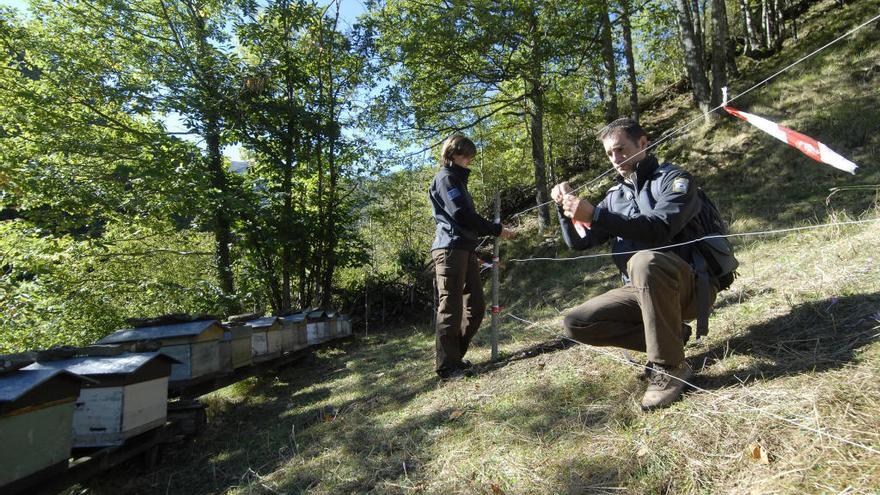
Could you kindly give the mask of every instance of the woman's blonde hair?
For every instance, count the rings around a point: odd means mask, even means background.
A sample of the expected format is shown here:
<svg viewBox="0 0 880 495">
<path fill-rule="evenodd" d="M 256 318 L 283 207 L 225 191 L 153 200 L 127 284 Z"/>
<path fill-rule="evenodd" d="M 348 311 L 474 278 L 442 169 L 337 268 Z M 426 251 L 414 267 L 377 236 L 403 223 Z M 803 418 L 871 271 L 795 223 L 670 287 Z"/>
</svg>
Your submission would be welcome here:
<svg viewBox="0 0 880 495">
<path fill-rule="evenodd" d="M 454 134 L 445 140 L 441 148 L 441 152 L 440 167 L 452 164 L 454 155 L 460 155 L 471 158 L 476 155 L 476 146 L 470 139 L 461 134 Z"/>
</svg>

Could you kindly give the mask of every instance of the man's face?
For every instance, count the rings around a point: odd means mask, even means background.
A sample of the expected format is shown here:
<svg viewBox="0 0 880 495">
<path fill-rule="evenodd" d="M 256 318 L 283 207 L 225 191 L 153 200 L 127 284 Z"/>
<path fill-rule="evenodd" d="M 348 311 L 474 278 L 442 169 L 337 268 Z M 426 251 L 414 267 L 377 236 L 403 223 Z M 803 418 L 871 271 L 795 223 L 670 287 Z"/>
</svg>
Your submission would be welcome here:
<svg viewBox="0 0 880 495">
<path fill-rule="evenodd" d="M 607 155 L 612 164 L 621 176 L 627 177 L 635 170 L 636 164 L 645 157 L 645 149 L 648 143 L 647 137 L 643 136 L 636 142 L 630 139 L 624 131 L 616 131 L 611 134 L 602 140 L 603 145 Z"/>
</svg>

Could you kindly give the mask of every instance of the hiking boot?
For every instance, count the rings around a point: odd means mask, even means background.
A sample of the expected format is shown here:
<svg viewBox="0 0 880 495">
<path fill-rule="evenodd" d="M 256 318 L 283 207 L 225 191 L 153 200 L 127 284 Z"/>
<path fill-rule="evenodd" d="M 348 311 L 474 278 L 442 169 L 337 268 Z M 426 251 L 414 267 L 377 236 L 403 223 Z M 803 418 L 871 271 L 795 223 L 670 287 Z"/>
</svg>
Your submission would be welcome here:
<svg viewBox="0 0 880 495">
<path fill-rule="evenodd" d="M 643 370 L 638 376 L 639 380 L 648 383 L 652 380 L 653 372 L 654 362 L 648 361 L 644 366 Z"/>
<path fill-rule="evenodd" d="M 457 368 L 449 370 L 445 370 L 437 373 L 441 381 L 457 381 L 465 377 L 464 370 Z"/>
<path fill-rule="evenodd" d="M 651 379 L 645 394 L 642 399 L 641 404 L 642 409 L 646 411 L 667 406 L 679 399 L 686 385 L 684 382 L 688 381 L 692 378 L 693 374 L 692 370 L 685 360 L 677 367 L 673 368 L 667 367 L 654 363 Z"/>
<path fill-rule="evenodd" d="M 460 367 L 463 369 L 469 369 L 473 367 L 474 366 L 472 362 L 468 360 L 462 360 Z"/>
<path fill-rule="evenodd" d="M 448 369 L 449 370 L 438 371 L 437 373 L 441 381 L 457 381 L 465 377 L 470 377 L 475 375 L 472 370 L 459 367 Z"/>
<path fill-rule="evenodd" d="M 644 366 L 643 370 L 638 374 L 638 379 L 645 382 L 649 382 L 652 380 L 654 363 L 649 360 Z M 683 345 L 686 346 L 692 335 L 692 328 L 688 325 L 682 322 L 682 337 Z M 631 362 L 638 365 L 639 363 L 629 357 L 628 353 L 625 353 L 627 359 Z"/>
</svg>

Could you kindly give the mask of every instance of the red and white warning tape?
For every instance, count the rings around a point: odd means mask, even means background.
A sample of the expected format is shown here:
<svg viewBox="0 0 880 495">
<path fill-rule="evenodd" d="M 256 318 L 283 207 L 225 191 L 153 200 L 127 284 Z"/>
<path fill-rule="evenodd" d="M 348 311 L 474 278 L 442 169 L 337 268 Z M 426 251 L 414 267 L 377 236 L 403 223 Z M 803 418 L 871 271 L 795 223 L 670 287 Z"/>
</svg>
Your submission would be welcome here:
<svg viewBox="0 0 880 495">
<path fill-rule="evenodd" d="M 810 137 L 766 119 L 755 115 L 740 111 L 728 106 L 724 106 L 724 111 L 751 124 L 781 141 L 786 143 L 795 148 L 814 160 L 828 164 L 838 169 L 854 174 L 858 168 L 856 164 L 835 152 L 822 143 Z"/>
</svg>

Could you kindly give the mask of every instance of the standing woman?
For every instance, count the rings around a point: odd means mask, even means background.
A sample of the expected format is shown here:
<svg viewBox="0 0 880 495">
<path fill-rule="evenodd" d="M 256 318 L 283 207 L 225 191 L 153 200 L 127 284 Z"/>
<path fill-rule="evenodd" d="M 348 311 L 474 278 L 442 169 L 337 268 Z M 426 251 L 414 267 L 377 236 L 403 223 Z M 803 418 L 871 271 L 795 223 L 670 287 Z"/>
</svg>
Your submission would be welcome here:
<svg viewBox="0 0 880 495">
<path fill-rule="evenodd" d="M 436 372 L 443 380 L 461 377 L 470 363 L 463 359 L 471 340 L 477 331 L 485 313 L 485 303 L 480 276 L 480 264 L 475 253 L 479 237 L 491 235 L 509 239 L 515 235 L 499 223 L 493 223 L 476 213 L 467 185 L 470 172 L 469 167 L 476 153 L 476 147 L 472 141 L 463 135 L 455 134 L 444 141 L 441 151 L 441 164 L 429 190 L 429 195 L 436 224 L 436 233 L 431 252 L 434 261 L 439 302 L 437 309 L 436 342 Z"/>
</svg>

